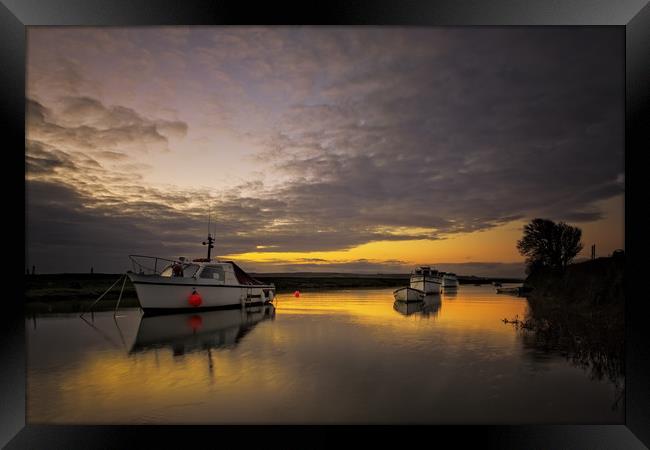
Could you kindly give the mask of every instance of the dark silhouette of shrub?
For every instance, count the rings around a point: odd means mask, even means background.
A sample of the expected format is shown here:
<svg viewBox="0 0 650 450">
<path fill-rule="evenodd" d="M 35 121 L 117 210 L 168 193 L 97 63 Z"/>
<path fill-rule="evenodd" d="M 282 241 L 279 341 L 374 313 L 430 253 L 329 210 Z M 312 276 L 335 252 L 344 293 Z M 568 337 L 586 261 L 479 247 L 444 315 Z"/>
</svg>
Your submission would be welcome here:
<svg viewBox="0 0 650 450">
<path fill-rule="evenodd" d="M 549 268 L 554 270 L 563 271 L 567 266 L 583 248 L 581 241 L 581 229 L 562 222 L 556 223 L 547 219 L 535 218 L 529 224 L 525 225 L 523 238 L 516 243 L 520 254 L 526 257 L 527 273 L 532 273 L 543 268 Z"/>
</svg>

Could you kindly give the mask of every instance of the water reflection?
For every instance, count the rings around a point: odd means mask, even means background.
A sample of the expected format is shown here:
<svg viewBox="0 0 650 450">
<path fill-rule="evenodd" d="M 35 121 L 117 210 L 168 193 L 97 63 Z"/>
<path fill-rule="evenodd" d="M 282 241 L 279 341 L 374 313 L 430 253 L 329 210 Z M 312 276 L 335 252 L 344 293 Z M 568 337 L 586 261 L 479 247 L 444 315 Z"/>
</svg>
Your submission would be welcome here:
<svg viewBox="0 0 650 450">
<path fill-rule="evenodd" d="M 416 314 L 427 318 L 432 317 L 436 317 L 441 307 L 442 302 L 439 295 L 426 295 L 421 302 L 411 302 L 395 301 L 393 305 L 394 310 L 405 316 Z"/>
<path fill-rule="evenodd" d="M 452 299 L 457 297 L 459 288 L 457 287 L 451 287 L 447 288 L 443 288 L 443 294 L 445 298 L 447 298 Z"/>
<path fill-rule="evenodd" d="M 91 326 L 76 314 L 25 316 L 27 344 L 27 419 L 30 424 L 89 424 L 344 423 L 603 423 L 623 423 L 624 399 L 617 410 L 611 410 L 615 392 L 607 381 L 590 380 L 586 373 L 557 354 L 545 354 L 526 345 L 527 337 L 503 324 L 502 318 L 525 317 L 529 306 L 524 298 L 496 295 L 492 287 L 462 286 L 453 300 L 445 294 L 427 298 L 413 312 L 408 305 L 404 316 L 392 296 L 393 289 L 362 289 L 303 293 L 299 298 L 280 294 L 275 308 L 219 311 L 143 318 L 139 310 L 124 310 L 115 321 L 112 311 L 86 316 Z M 419 320 L 434 315 L 436 320 Z"/>
<path fill-rule="evenodd" d="M 517 329 L 528 357 L 535 359 L 547 357 L 552 354 L 562 356 L 574 366 L 579 367 L 587 373 L 590 379 L 600 381 L 606 380 L 614 386 L 615 394 L 612 403 L 612 410 L 618 409 L 624 394 L 624 339 L 623 310 L 614 306 L 606 311 L 584 312 L 585 307 L 567 308 L 560 308 L 548 305 L 543 302 L 528 299 L 529 307 L 523 321 L 516 319 L 509 323 Z"/>
<path fill-rule="evenodd" d="M 161 315 L 141 318 L 135 340 L 129 352 L 131 354 L 159 348 L 168 347 L 172 349 L 175 357 L 187 353 L 224 347 L 233 347 L 260 322 L 275 318 L 275 308 L 271 303 L 263 306 L 185 314 Z"/>
</svg>

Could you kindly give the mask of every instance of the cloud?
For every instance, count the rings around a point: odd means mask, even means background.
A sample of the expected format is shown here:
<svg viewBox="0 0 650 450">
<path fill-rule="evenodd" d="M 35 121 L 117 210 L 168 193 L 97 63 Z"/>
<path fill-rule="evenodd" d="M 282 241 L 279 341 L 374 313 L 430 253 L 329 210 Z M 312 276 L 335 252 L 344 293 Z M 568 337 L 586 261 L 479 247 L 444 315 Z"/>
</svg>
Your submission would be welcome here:
<svg viewBox="0 0 650 450">
<path fill-rule="evenodd" d="M 137 113 L 132 109 L 119 106 L 107 106 L 95 99 L 84 97 L 66 97 L 57 104 L 55 109 L 47 108 L 33 99 L 27 99 L 26 109 L 27 139 L 34 141 L 44 142 L 50 145 L 97 155 L 100 157 L 108 155 L 110 160 L 121 151 L 141 152 L 152 151 L 167 151 L 170 137 L 184 136 L 187 131 L 187 124 L 179 121 L 149 119 Z"/>
<path fill-rule="evenodd" d="M 56 204 L 68 203 L 71 218 L 48 225 L 70 234 L 80 222 L 97 237 L 107 232 L 98 218 L 115 220 L 115 226 L 131 230 L 133 243 L 144 229 L 151 249 L 187 253 L 204 233 L 207 206 L 216 214 L 219 253 L 341 250 L 377 240 L 443 239 L 455 233 L 473 232 L 536 216 L 584 223 L 604 218 L 596 203 L 623 193 L 623 33 L 607 29 L 443 29 L 314 27 L 162 29 L 40 30 L 31 31 L 27 116 L 27 179 L 42 186 L 34 193 Z M 156 169 L 147 159 L 173 150 L 173 143 L 189 138 L 209 149 L 216 138 L 228 135 L 252 151 L 237 164 L 254 167 L 228 189 L 178 187 L 149 183 L 144 175 Z M 206 153 L 199 164 L 218 167 L 229 148 Z M 59 244 L 49 235 L 42 248 Z M 34 212 L 29 221 L 50 220 Z M 88 234 L 75 232 L 75 242 Z"/>
</svg>

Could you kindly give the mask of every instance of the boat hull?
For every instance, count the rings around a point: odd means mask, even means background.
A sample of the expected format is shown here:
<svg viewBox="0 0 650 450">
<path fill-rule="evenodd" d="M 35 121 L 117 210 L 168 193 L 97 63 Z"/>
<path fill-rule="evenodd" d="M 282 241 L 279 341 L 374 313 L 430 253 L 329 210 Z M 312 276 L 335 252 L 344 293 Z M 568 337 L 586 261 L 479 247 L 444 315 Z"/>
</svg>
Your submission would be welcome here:
<svg viewBox="0 0 650 450">
<path fill-rule="evenodd" d="M 128 274 L 133 283 L 142 309 L 147 313 L 163 312 L 180 312 L 184 311 L 224 309 L 233 307 L 267 303 L 273 299 L 275 292 L 274 285 L 230 285 L 210 283 L 210 280 L 205 280 L 179 277 L 175 278 L 148 275 Z M 190 296 L 195 292 L 200 296 L 200 303 L 196 305 L 190 304 Z"/>
<path fill-rule="evenodd" d="M 410 279 L 410 287 L 414 289 L 422 290 L 426 294 L 439 294 L 441 289 L 442 282 L 441 277 L 422 275 L 413 275 Z"/>
<path fill-rule="evenodd" d="M 398 289 L 394 291 L 394 297 L 396 301 L 407 302 L 418 302 L 422 301 L 425 295 L 424 291 L 408 287 Z"/>
</svg>

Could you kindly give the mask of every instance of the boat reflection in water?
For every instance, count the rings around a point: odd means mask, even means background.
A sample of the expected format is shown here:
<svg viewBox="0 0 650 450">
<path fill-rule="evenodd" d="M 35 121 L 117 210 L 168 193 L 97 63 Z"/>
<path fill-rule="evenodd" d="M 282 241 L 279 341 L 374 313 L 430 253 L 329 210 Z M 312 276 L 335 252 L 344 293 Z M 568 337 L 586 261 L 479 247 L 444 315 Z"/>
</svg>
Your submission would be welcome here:
<svg viewBox="0 0 650 450">
<path fill-rule="evenodd" d="M 416 313 L 423 317 L 437 316 L 442 304 L 440 295 L 430 294 L 423 297 L 423 300 L 419 302 L 413 302 L 395 301 L 393 305 L 394 310 L 403 315 L 408 316 Z"/>
<path fill-rule="evenodd" d="M 249 332 L 260 322 L 275 317 L 275 307 L 270 303 L 262 305 L 243 308 L 178 314 L 169 314 L 153 316 L 142 316 L 136 337 L 129 354 L 167 347 L 172 349 L 175 357 L 187 353 L 218 348 L 234 347 Z"/>
<path fill-rule="evenodd" d="M 447 298 L 452 299 L 457 297 L 459 289 L 457 288 L 444 288 L 443 290 L 443 294 L 445 298 Z"/>
</svg>

